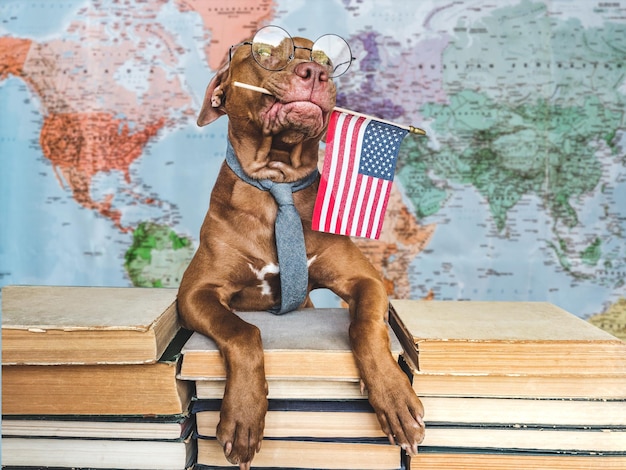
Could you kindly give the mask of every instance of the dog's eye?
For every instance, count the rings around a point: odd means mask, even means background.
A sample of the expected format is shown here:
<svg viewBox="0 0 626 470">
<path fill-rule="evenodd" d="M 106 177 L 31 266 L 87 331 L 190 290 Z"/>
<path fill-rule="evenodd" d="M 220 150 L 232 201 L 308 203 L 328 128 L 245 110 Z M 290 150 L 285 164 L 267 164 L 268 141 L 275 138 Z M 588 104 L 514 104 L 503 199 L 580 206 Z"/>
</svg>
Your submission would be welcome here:
<svg viewBox="0 0 626 470">
<path fill-rule="evenodd" d="M 330 58 L 329 58 L 327 54 L 320 50 L 314 50 L 312 53 L 312 57 L 315 62 L 319 64 L 327 67 L 330 68 L 332 67 L 332 62 Z"/>
<path fill-rule="evenodd" d="M 268 45 L 258 44 L 259 45 L 255 45 L 255 49 L 254 52 L 257 56 L 262 57 L 271 57 L 273 48 L 272 47 Z"/>
</svg>

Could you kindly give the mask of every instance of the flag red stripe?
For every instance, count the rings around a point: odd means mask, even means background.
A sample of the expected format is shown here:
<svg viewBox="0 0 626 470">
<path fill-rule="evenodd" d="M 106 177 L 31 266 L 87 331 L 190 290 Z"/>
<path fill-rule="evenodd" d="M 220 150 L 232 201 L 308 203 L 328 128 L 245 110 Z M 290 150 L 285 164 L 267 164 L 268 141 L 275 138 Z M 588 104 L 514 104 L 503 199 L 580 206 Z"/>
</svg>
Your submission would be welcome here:
<svg viewBox="0 0 626 470">
<path fill-rule="evenodd" d="M 357 196 L 353 203 L 352 212 L 352 218 L 350 230 L 346 233 L 352 236 L 357 236 L 359 232 L 360 228 L 361 216 L 363 208 L 363 204 L 366 199 L 365 195 L 368 188 L 367 183 L 367 177 L 360 175 L 357 180 L 358 191 L 354 192 Z"/>
<path fill-rule="evenodd" d="M 327 191 L 329 175 L 332 163 L 330 155 L 334 146 L 336 127 L 336 122 L 340 114 L 334 110 L 330 117 L 326 139 L 326 150 L 323 168 L 314 209 L 312 223 L 312 230 L 324 231 L 323 230 L 320 225 L 323 210 L 325 205 L 324 201 L 326 197 L 330 197 L 330 192 Z"/>
<path fill-rule="evenodd" d="M 383 222 L 387 207 L 392 185 L 390 181 L 384 181 L 384 194 L 379 201 L 379 208 L 377 216 L 377 222 L 373 228 L 372 234 L 371 238 L 378 239 L 382 231 Z"/>
<path fill-rule="evenodd" d="M 349 208 L 348 222 L 344 231 L 345 234 L 352 234 L 355 228 L 354 223 L 357 217 L 361 203 L 361 199 L 355 199 L 355 195 L 358 195 L 362 187 L 362 178 L 358 174 L 353 184 L 352 201 Z"/>
<path fill-rule="evenodd" d="M 376 233 L 378 229 L 382 215 L 381 210 L 385 203 L 384 199 L 388 194 L 387 190 L 389 186 L 386 180 L 378 180 L 377 196 L 373 205 L 369 225 L 369 232 L 367 236 L 371 238 L 376 237 Z"/>
<path fill-rule="evenodd" d="M 349 151 L 349 146 L 352 141 L 348 141 L 348 137 L 352 128 L 350 119 L 343 114 L 339 119 L 338 126 L 340 130 L 340 144 L 333 152 L 331 156 L 333 181 L 332 198 L 329 202 L 324 223 L 324 227 L 326 232 L 336 233 L 336 219 L 341 206 L 341 195 L 344 179 L 345 181 L 345 166 L 349 160 L 346 156 L 346 151 Z"/>
<path fill-rule="evenodd" d="M 366 227 L 366 217 L 368 210 L 368 206 L 372 193 L 373 179 L 366 176 L 362 176 L 362 183 L 364 187 L 362 192 L 362 196 L 361 203 L 362 206 L 358 214 L 357 225 L 354 235 L 361 237 Z"/>
<path fill-rule="evenodd" d="M 376 179 L 376 194 L 372 201 L 370 217 L 368 223 L 368 232 L 366 236 L 370 238 L 373 237 L 373 233 L 376 225 L 377 225 L 377 215 L 379 207 L 384 190 L 384 182 L 380 179 Z"/>
<path fill-rule="evenodd" d="M 334 219 L 336 226 L 332 231 L 336 233 L 347 234 L 347 227 L 354 215 L 354 189 L 360 180 L 359 169 L 359 158 L 361 151 L 362 134 L 365 130 L 366 124 L 366 119 L 360 117 L 351 119 L 351 121 L 354 125 L 352 132 L 348 153 L 344 155 L 344 160 L 343 167 L 345 170 L 345 177 L 342 178 L 343 186 L 341 193 L 339 208 L 338 214 Z"/>
<path fill-rule="evenodd" d="M 359 131 L 365 131 L 364 118 L 333 112 L 329 126 L 332 126 L 332 141 L 330 130 L 327 139 L 324 166 L 314 210 L 312 229 L 334 233 L 342 233 L 342 223 L 349 219 L 351 206 L 350 199 L 350 187 L 354 185 L 355 175 L 358 175 L 358 161 L 355 157 L 360 148 L 360 138 Z"/>
<path fill-rule="evenodd" d="M 349 155 L 352 139 L 348 140 L 351 131 L 353 126 L 352 120 L 348 116 L 342 115 L 339 122 L 341 133 L 341 143 L 337 152 L 333 152 L 332 157 L 335 169 L 334 175 L 333 198 L 333 203 L 328 210 L 328 217 L 325 224 L 326 231 L 337 233 L 337 218 L 340 217 L 339 212 L 342 206 L 342 197 L 343 187 L 346 177 L 346 168 L 350 161 Z M 348 152 L 348 157 L 345 156 Z"/>
</svg>

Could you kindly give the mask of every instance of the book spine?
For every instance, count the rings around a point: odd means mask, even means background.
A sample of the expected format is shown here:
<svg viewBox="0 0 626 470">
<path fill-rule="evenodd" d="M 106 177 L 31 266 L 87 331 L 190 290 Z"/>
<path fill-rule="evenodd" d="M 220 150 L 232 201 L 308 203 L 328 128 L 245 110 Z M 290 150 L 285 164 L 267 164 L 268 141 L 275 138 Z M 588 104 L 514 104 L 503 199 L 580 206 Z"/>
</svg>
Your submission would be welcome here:
<svg viewBox="0 0 626 470">
<path fill-rule="evenodd" d="M 408 330 L 402 321 L 391 303 L 389 305 L 389 324 L 398 339 L 403 349 L 406 361 L 411 368 L 416 371 L 420 371 L 419 360 L 419 352 L 417 346 L 413 340 L 413 337 Z"/>
</svg>

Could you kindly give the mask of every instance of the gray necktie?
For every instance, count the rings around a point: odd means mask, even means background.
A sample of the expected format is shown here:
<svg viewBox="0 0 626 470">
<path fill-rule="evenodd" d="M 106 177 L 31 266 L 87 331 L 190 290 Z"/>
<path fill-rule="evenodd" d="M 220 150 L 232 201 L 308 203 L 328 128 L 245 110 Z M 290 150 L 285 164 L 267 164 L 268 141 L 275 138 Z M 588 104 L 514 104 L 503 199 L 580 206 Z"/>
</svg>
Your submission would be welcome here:
<svg viewBox="0 0 626 470">
<path fill-rule="evenodd" d="M 239 162 L 229 140 L 227 144 L 226 163 L 240 179 L 264 191 L 269 191 L 279 205 L 275 225 L 275 233 L 281 288 L 281 305 L 269 311 L 273 313 L 282 314 L 297 309 L 306 299 L 308 287 L 308 269 L 302 224 L 299 214 L 294 205 L 292 193 L 307 187 L 315 181 L 318 175 L 317 170 L 301 180 L 291 183 L 276 183 L 270 180 L 255 180 L 246 175 Z"/>
</svg>

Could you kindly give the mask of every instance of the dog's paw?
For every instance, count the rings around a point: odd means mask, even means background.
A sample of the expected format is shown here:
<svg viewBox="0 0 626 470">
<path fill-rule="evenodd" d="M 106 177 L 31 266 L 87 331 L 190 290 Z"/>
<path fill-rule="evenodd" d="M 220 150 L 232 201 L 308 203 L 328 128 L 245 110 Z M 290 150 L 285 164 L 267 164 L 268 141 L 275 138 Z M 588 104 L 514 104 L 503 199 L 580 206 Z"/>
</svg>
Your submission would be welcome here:
<svg viewBox="0 0 626 470">
<path fill-rule="evenodd" d="M 386 377 L 385 383 L 376 383 L 368 388 L 369 400 L 376 413 L 383 432 L 387 435 L 391 445 L 398 445 L 410 455 L 416 455 L 418 451 L 418 445 L 423 441 L 425 433 L 424 417 L 424 409 L 421 402 L 413 390 L 406 376 L 399 370 Z"/>
<path fill-rule="evenodd" d="M 249 388 L 240 393 L 226 393 L 223 400 L 216 434 L 218 442 L 222 445 L 226 459 L 231 463 L 239 466 L 241 470 L 250 470 L 250 463 L 256 453 L 260 450 L 263 437 L 264 421 L 268 406 L 267 397 L 267 389 L 255 392 Z"/>
</svg>

